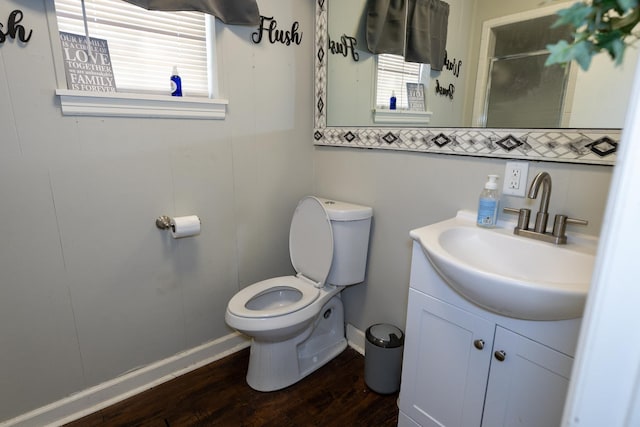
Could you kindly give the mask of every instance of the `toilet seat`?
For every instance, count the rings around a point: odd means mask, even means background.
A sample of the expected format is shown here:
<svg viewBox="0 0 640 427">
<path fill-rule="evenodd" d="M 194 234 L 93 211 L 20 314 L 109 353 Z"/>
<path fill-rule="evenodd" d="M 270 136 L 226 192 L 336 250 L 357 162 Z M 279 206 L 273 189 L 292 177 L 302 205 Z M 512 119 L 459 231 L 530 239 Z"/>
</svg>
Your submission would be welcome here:
<svg viewBox="0 0 640 427">
<path fill-rule="evenodd" d="M 304 279 L 294 276 L 284 276 L 261 281 L 246 287 L 237 293 L 229 302 L 227 307 L 230 313 L 236 316 L 247 318 L 268 318 L 286 315 L 302 309 L 316 300 L 320 294 L 320 290 Z M 247 306 L 255 299 L 270 292 L 278 292 L 282 290 L 291 290 L 299 293 L 299 299 L 291 303 L 265 309 L 253 309 Z"/>
</svg>

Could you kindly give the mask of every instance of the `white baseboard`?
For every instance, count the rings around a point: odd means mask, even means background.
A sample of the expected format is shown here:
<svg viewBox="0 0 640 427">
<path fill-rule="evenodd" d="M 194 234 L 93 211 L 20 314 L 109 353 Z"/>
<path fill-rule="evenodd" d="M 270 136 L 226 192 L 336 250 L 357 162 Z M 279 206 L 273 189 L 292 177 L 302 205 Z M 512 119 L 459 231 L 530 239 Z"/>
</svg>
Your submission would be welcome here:
<svg viewBox="0 0 640 427">
<path fill-rule="evenodd" d="M 346 329 L 346 335 L 347 341 L 349 346 L 358 352 L 363 355 L 365 354 L 365 333 L 357 328 L 350 324 L 347 324 Z"/>
<path fill-rule="evenodd" d="M 57 426 L 73 421 L 182 375 L 215 361 L 249 346 L 251 341 L 246 337 L 236 332 L 133 371 L 50 404 L 21 415 L 17 417 L 0 423 L 0 427 Z"/>
</svg>

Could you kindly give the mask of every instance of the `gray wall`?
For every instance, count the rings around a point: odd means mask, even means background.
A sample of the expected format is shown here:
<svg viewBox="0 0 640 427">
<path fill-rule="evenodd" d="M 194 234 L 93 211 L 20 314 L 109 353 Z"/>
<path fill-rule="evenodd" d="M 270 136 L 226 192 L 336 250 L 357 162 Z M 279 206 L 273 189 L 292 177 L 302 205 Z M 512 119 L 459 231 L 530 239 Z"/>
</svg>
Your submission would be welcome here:
<svg viewBox="0 0 640 427">
<path fill-rule="evenodd" d="M 299 46 L 250 42 L 252 27 L 230 27 L 218 22 L 222 96 L 230 100 L 225 121 L 71 117 L 60 115 L 44 0 L 11 0 L 0 2 L 0 22 L 5 24 L 11 10 L 20 9 L 25 14 L 21 24 L 34 31 L 31 40 L 24 46 L 10 39 L 0 46 L 0 290 L 0 420 L 7 419 L 152 362 L 232 332 L 223 321 L 227 301 L 239 288 L 258 280 L 291 273 L 287 244 L 288 223 L 299 197 L 312 192 L 312 101 L 314 2 L 291 0 L 259 0 L 262 14 L 276 17 L 284 30 L 299 20 L 304 42 Z M 160 215 L 198 214 L 203 222 L 201 236 L 176 241 L 154 227 L 154 219 Z"/>
<path fill-rule="evenodd" d="M 381 322 L 390 323 L 404 328 L 405 323 L 411 251 L 409 230 L 453 217 L 459 209 L 477 210 L 477 200 L 489 173 L 504 175 L 505 160 L 392 151 L 355 149 L 331 147 L 316 147 L 314 155 L 316 194 L 352 201 L 372 207 L 374 215 L 366 281 L 362 284 L 349 287 L 343 293 L 346 321 L 363 331 L 372 324 Z M 612 171 L 612 167 L 565 164 L 546 162 L 530 162 L 528 183 L 537 172 L 545 170 L 551 174 L 553 186 L 550 204 L 550 214 L 563 213 L 571 217 L 587 219 L 590 223 L 588 227 L 571 226 L 569 230 L 597 235 L 600 231 Z M 540 202 L 509 196 L 502 196 L 502 206 L 529 207 L 536 213 Z"/>
</svg>

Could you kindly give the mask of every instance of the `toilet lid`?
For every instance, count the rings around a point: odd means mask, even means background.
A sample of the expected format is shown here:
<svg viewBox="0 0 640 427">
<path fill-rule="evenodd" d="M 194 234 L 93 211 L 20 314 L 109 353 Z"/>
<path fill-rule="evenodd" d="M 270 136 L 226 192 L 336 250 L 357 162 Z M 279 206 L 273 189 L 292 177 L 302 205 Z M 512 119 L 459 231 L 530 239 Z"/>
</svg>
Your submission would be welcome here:
<svg viewBox="0 0 640 427">
<path fill-rule="evenodd" d="M 292 219 L 291 223 L 289 240 L 290 256 L 293 266 L 298 273 L 315 282 L 317 287 L 323 287 L 330 270 L 333 256 L 333 234 L 330 220 L 321 201 L 314 197 L 309 196 L 304 198 L 299 202 Z"/>
</svg>

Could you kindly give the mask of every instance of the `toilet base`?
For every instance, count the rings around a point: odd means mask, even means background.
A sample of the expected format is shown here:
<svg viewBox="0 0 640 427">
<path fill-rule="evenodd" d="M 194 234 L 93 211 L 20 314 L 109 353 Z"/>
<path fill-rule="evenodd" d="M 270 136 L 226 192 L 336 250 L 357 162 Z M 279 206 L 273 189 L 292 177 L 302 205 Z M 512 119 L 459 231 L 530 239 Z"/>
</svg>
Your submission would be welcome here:
<svg viewBox="0 0 640 427">
<path fill-rule="evenodd" d="M 260 341 L 254 338 L 251 345 L 247 381 L 248 385 L 258 391 L 274 391 L 290 386 L 313 372 L 334 358 L 346 348 L 347 344 L 344 331 L 344 318 L 343 305 L 337 294 L 324 305 L 315 319 L 302 333 L 285 341 L 277 342 L 270 342 Z"/>
</svg>

